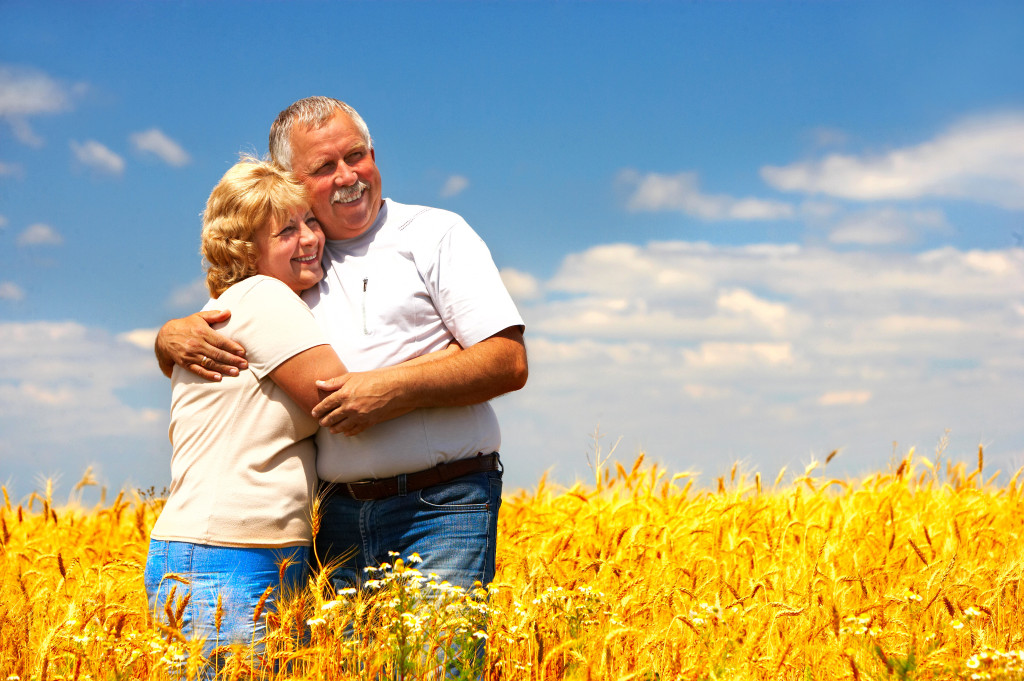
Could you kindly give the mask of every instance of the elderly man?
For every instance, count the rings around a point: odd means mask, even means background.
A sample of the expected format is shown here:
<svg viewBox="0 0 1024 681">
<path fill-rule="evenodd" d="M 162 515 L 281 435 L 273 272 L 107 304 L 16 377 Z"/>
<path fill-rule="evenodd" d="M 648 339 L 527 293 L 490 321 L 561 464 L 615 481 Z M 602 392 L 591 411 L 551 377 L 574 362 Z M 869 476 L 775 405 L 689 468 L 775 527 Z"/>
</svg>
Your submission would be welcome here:
<svg viewBox="0 0 1024 681">
<path fill-rule="evenodd" d="M 389 552 L 422 557 L 421 569 L 465 588 L 493 580 L 497 518 L 501 492 L 500 433 L 489 399 L 524 386 L 528 374 L 522 320 L 504 286 L 485 244 L 457 214 L 441 210 L 384 200 L 370 132 L 359 114 L 345 103 L 327 97 L 311 97 L 294 103 L 278 116 L 270 132 L 272 160 L 294 173 L 309 189 L 314 213 L 327 237 L 322 282 L 302 295 L 350 373 L 317 384 L 328 396 L 313 410 L 322 427 L 317 437 L 319 477 L 329 485 L 315 547 L 320 561 L 344 560 L 338 578 L 357 583 L 365 567 L 391 560 Z M 175 362 L 214 381 L 246 369 L 243 348 L 208 327 L 230 313 L 202 313 L 166 323 L 158 337 L 155 351 L 166 374 Z M 454 342 L 464 349 L 415 366 L 396 366 L 403 361 L 445 348 Z"/>
</svg>

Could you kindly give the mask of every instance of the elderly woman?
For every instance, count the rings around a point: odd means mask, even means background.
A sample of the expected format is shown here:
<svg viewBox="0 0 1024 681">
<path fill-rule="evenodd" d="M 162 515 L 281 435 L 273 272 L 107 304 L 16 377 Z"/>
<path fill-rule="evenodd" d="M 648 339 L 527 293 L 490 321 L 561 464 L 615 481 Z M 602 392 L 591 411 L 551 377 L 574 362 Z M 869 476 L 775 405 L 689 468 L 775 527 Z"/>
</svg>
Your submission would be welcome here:
<svg viewBox="0 0 1024 681">
<path fill-rule="evenodd" d="M 206 282 L 212 299 L 205 309 L 231 309 L 231 316 L 219 329 L 245 345 L 249 369 L 220 382 L 208 382 L 177 366 L 173 368 L 170 437 L 173 446 L 170 496 L 152 531 L 144 579 L 152 613 L 166 622 L 170 612 L 186 638 L 205 638 L 205 655 L 214 659 L 217 648 L 236 643 L 259 646 L 265 630 L 265 615 L 253 618 L 259 602 L 265 614 L 284 589 L 302 587 L 311 543 L 310 504 L 317 480 L 313 436 L 319 426 L 309 413 L 319 398 L 313 381 L 346 371 L 298 294 L 320 281 L 324 236 L 310 209 L 305 188 L 277 166 L 247 158 L 228 170 L 209 197 L 203 217 L 202 252 L 207 262 Z M 179 622 L 174 611 L 190 592 Z"/>
</svg>

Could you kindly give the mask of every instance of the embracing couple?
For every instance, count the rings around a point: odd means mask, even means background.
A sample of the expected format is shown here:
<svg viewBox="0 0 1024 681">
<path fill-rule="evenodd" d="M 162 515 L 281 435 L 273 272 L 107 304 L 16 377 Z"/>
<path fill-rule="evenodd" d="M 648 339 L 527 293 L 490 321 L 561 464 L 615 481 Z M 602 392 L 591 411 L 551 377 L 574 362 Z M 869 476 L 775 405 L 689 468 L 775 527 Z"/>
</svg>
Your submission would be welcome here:
<svg viewBox="0 0 1024 681">
<path fill-rule="evenodd" d="M 489 399 L 524 386 L 528 374 L 522 319 L 503 285 L 486 245 L 464 220 L 452 212 L 384 200 L 369 128 L 353 108 L 333 98 L 312 97 L 296 102 L 279 114 L 270 131 L 270 163 L 246 158 L 231 168 L 211 193 L 203 217 L 202 247 L 211 299 L 202 312 L 163 325 L 155 346 L 161 369 L 172 378 L 170 496 L 152 531 L 145 580 L 151 609 L 160 614 L 172 588 L 192 592 L 183 619 L 185 635 L 213 639 L 215 611 L 219 644 L 260 641 L 265 624 L 253 621 L 254 608 L 268 590 L 305 584 L 314 540 L 319 562 L 338 565 L 336 586 L 357 586 L 364 568 L 417 553 L 423 561 L 417 568 L 466 589 L 493 580 L 498 509 L 501 497 L 500 433 Z M 324 497 L 318 534 L 311 536 L 311 501 L 318 492 Z"/>
</svg>

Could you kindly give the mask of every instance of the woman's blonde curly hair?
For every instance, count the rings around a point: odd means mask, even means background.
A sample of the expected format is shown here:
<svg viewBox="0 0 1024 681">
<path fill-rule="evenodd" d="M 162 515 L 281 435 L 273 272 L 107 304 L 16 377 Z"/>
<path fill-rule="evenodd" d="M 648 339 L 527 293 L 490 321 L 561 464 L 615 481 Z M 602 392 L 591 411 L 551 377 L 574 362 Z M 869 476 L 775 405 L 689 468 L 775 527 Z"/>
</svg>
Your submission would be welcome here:
<svg viewBox="0 0 1024 681">
<path fill-rule="evenodd" d="M 217 298 L 230 286 L 257 273 L 256 266 L 259 255 L 254 239 L 256 231 L 264 225 L 286 221 L 292 210 L 310 205 L 309 197 L 305 187 L 288 172 L 273 164 L 250 156 L 242 156 L 239 162 L 227 171 L 211 192 L 204 211 L 200 254 L 205 258 L 206 282 L 212 298 Z"/>
</svg>

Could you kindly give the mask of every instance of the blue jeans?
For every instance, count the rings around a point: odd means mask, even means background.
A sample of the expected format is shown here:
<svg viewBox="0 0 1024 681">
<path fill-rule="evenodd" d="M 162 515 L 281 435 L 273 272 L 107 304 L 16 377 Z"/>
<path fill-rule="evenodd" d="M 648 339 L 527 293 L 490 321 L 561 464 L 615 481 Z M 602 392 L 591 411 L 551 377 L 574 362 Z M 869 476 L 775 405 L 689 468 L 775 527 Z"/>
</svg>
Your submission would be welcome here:
<svg viewBox="0 0 1024 681">
<path fill-rule="evenodd" d="M 397 552 L 403 559 L 416 552 L 423 561 L 414 567 L 426 576 L 433 573 L 452 584 L 468 590 L 478 581 L 485 586 L 494 579 L 498 511 L 501 503 L 502 471 L 491 471 L 467 475 L 439 485 L 379 500 L 361 501 L 330 495 L 322 507 L 321 525 L 315 540 L 316 557 L 324 565 L 333 560 L 342 560 L 340 569 L 335 572 L 334 583 L 338 589 L 360 585 L 365 576 L 364 568 L 394 562 L 389 552 Z"/>
<path fill-rule="evenodd" d="M 205 668 L 209 679 L 223 661 L 213 654 L 218 647 L 236 644 L 251 645 L 258 656 L 263 652 L 263 642 L 266 632 L 266 612 L 273 611 L 282 593 L 291 594 L 303 588 L 308 574 L 309 547 L 265 548 L 236 548 L 151 539 L 144 578 L 151 613 L 161 622 L 169 624 L 165 606 L 173 588 L 176 592 L 170 603 L 171 613 L 176 610 L 181 598 L 190 593 L 191 597 L 181 616 L 181 631 L 186 639 L 205 638 L 204 656 L 211 659 L 212 667 Z M 272 585 L 276 587 L 264 604 L 262 615 L 254 622 L 254 610 L 267 588 Z M 219 630 L 216 624 L 218 595 L 221 601 L 221 620 Z M 286 557 L 290 563 L 282 572 L 281 564 Z M 168 577 L 174 574 L 188 583 Z"/>
</svg>

